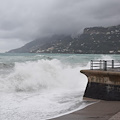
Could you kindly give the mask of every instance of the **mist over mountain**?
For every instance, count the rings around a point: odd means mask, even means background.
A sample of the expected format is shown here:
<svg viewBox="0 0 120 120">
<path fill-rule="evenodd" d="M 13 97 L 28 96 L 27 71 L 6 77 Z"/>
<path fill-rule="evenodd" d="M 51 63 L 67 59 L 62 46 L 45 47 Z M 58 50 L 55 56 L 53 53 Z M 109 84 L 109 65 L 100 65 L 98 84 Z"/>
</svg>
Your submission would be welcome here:
<svg viewBox="0 0 120 120">
<path fill-rule="evenodd" d="M 18 48 L 33 40 L 46 38 L 46 40 L 48 36 L 61 35 L 75 35 L 82 34 L 84 28 L 88 27 L 101 26 L 105 27 L 112 26 L 120 24 L 120 4 L 119 0 L 65 0 L 14 0 L 1 0 L 0 9 L 0 52 L 5 53 L 3 52 L 9 51 L 9 50 Z"/>
<path fill-rule="evenodd" d="M 13 53 L 71 53 L 88 54 L 107 54 L 120 53 L 120 25 L 116 25 L 118 26 L 104 27 L 95 27 L 85 28 L 82 34 L 77 36 L 78 37 L 71 37 L 71 35 L 54 35 L 50 37 L 47 37 L 39 38 L 33 41 L 28 43 L 22 47 L 17 49 L 11 50 L 8 52 Z"/>
</svg>

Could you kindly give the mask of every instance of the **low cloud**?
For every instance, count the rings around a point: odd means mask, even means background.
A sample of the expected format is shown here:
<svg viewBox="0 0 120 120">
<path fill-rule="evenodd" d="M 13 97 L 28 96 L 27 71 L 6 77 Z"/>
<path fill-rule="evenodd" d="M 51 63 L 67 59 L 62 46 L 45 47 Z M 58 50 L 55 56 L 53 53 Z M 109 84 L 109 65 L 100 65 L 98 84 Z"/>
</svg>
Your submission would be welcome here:
<svg viewBox="0 0 120 120">
<path fill-rule="evenodd" d="M 11 46 L 10 44 L 14 43 L 11 49 L 14 48 L 14 44 L 16 47 L 16 45 L 20 46 L 21 43 L 25 43 L 40 37 L 56 34 L 76 34 L 81 33 L 81 31 L 86 27 L 99 26 L 110 26 L 120 24 L 120 13 L 119 15 L 120 7 L 120 2 L 117 0 L 0 0 L 1 1 L 0 8 L 0 45 L 2 44 L 1 43 L 5 42 L 6 46 Z M 20 40 L 19 45 L 17 44 L 19 43 L 15 41 L 15 39 Z M 7 41 L 11 41 L 11 43 L 9 42 Z"/>
<path fill-rule="evenodd" d="M 12 49 L 19 48 L 17 47 L 21 47 L 27 42 L 17 39 L 12 39 L 8 38 L 10 39 L 0 39 L 0 53 L 3 53 L 8 51 Z"/>
</svg>

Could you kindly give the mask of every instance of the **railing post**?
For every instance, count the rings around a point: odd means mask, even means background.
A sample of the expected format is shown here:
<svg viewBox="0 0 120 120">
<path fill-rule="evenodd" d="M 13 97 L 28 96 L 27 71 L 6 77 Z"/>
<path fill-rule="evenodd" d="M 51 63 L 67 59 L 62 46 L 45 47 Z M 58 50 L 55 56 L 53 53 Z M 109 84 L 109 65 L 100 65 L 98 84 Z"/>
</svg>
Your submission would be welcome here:
<svg viewBox="0 0 120 120">
<path fill-rule="evenodd" d="M 114 60 L 112 60 L 112 69 L 114 69 Z"/>
<path fill-rule="evenodd" d="M 105 70 L 103 71 L 107 71 L 107 61 L 104 61 L 103 66 L 105 67 L 103 69 Z"/>
<path fill-rule="evenodd" d="M 93 70 L 93 60 L 91 60 L 91 65 L 90 69 Z"/>
<path fill-rule="evenodd" d="M 100 71 L 102 68 L 102 60 L 100 60 Z"/>
</svg>

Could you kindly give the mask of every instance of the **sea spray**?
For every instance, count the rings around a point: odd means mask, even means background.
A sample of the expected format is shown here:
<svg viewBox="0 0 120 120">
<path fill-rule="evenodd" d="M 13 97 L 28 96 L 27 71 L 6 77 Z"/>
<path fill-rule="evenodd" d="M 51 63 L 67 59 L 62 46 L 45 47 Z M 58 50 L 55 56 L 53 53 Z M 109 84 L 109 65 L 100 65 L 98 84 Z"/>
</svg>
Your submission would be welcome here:
<svg viewBox="0 0 120 120">
<path fill-rule="evenodd" d="M 2 84 L 4 82 L 6 83 L 4 84 L 8 89 L 8 91 L 29 91 L 35 91 L 43 89 L 64 88 L 67 89 L 67 88 L 71 89 L 73 88 L 80 89 L 83 91 L 84 91 L 86 80 L 82 81 L 81 79 L 86 79 L 84 75 L 80 74 L 80 67 L 74 67 L 76 68 L 67 65 L 67 66 L 63 64 L 58 60 L 56 59 L 52 59 L 54 60 L 41 60 L 29 62 L 21 63 L 15 63 L 15 66 L 13 72 L 2 78 L 0 78 L 0 83 L 2 80 Z M 2 90 L 4 90 L 3 87 Z M 81 85 L 81 89 L 80 87 Z"/>
<path fill-rule="evenodd" d="M 22 120 L 20 119 L 29 120 L 44 120 L 65 114 L 69 113 L 71 112 L 82 108 L 89 104 L 82 100 L 85 88 L 87 83 L 87 79 L 86 76 L 82 75 L 80 72 L 81 69 L 89 69 L 90 63 L 89 61 L 92 59 L 100 59 L 103 57 L 100 55 L 82 55 L 48 54 L 40 54 L 42 55 L 34 54 L 12 54 L 8 55 L 4 54 L 6 55 L 1 56 L 0 63 L 1 61 L 2 66 L 0 69 L 2 71 L 0 75 L 0 97 L 1 95 L 0 104 L 0 120 Z M 13 65 L 7 68 L 10 64 L 12 64 Z M 6 64 L 4 69 L 4 64 Z M 8 72 L 5 71 L 7 70 Z"/>
</svg>

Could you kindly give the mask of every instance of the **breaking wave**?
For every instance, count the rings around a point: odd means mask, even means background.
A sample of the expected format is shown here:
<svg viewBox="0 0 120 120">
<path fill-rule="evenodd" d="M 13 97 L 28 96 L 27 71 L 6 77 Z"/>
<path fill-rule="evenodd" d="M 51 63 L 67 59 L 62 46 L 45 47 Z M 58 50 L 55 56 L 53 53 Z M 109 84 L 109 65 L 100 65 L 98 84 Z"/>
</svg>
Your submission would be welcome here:
<svg viewBox="0 0 120 120">
<path fill-rule="evenodd" d="M 26 63 L 16 63 L 12 72 L 6 76 L 6 75 L 1 77 L 0 80 L 0 91 L 8 90 L 9 91 L 37 91 L 43 89 L 63 88 L 73 89 L 72 88 L 80 89 L 80 85 L 82 90 L 85 87 L 86 77 L 78 72 L 80 71 L 80 67 L 71 67 L 70 65 L 66 65 L 62 64 L 59 60 L 55 59 L 51 60 L 47 60 L 41 59 L 43 60 L 24 62 Z M 84 79 L 84 81 L 81 80 Z"/>
<path fill-rule="evenodd" d="M 49 55 L 43 55 L 25 54 L 21 54 L 23 55 L 18 55 L 10 57 L 11 56 L 5 56 L 6 59 L 1 58 L 0 69 L 0 97 L 1 95 L 0 104 L 0 120 L 23 120 L 21 119 L 28 120 L 45 120 L 47 119 L 56 117 L 73 112 L 73 111 L 81 109 L 90 104 L 92 104 L 82 99 L 87 82 L 87 77 L 79 72 L 82 69 L 88 69 L 90 65 L 89 61 L 91 60 L 89 59 L 112 59 L 112 58 L 108 56 L 86 55 L 55 55 L 57 54 Z M 6 58 L 11 58 L 9 59 Z"/>
</svg>

